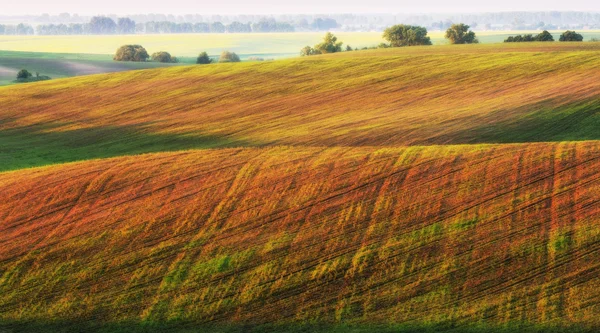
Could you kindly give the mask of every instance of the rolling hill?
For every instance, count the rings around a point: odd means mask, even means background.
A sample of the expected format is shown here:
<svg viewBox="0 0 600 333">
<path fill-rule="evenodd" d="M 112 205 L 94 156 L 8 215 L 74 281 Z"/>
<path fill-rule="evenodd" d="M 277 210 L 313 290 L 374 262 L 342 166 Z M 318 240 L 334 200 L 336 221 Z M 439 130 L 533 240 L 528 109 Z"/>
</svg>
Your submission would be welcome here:
<svg viewBox="0 0 600 333">
<path fill-rule="evenodd" d="M 420 47 L 403 50 L 347 52 L 337 55 L 261 63 L 221 64 L 206 66 L 188 66 L 81 77 L 36 84 L 23 90 L 22 86 L 3 88 L 0 92 L 0 139 L 6 144 L 0 149 L 1 170 L 144 152 L 197 148 L 280 145 L 323 146 L 387 146 L 587 140 L 599 139 L 598 101 L 600 96 L 600 43 L 586 43 L 576 45 L 501 45 Z"/>
<path fill-rule="evenodd" d="M 594 331 L 600 327 L 600 251 L 600 145 L 598 127 L 600 44 L 535 44 L 527 45 L 448 46 L 355 52 L 265 63 L 181 67 L 98 75 L 0 89 L 0 162 L 0 328 L 28 331 L 232 331 L 449 332 Z"/>
</svg>

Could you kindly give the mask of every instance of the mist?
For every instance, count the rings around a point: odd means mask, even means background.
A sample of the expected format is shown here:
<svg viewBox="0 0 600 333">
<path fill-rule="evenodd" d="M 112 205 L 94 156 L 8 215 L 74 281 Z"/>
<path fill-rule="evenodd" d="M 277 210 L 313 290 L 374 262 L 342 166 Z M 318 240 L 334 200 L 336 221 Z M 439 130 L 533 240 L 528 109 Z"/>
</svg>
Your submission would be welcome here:
<svg viewBox="0 0 600 333">
<path fill-rule="evenodd" d="M 43 13 L 56 14 L 63 12 L 77 13 L 81 15 L 113 14 L 120 15 L 151 13 L 160 13 L 180 15 L 193 13 L 234 15 L 239 14 L 286 14 L 350 13 L 435 13 L 519 11 L 600 11 L 600 3 L 587 0 L 574 0 L 570 1 L 554 0 L 543 1 L 539 0 L 526 2 L 515 0 L 496 1 L 468 0 L 457 3 L 446 0 L 431 0 L 427 2 L 374 0 L 370 1 L 356 0 L 338 1 L 307 0 L 292 2 L 277 0 L 265 0 L 249 2 L 244 0 L 233 0 L 225 2 L 204 2 L 189 0 L 183 0 L 175 2 L 134 0 L 134 1 L 109 0 L 99 1 L 61 0 L 49 1 L 45 0 L 15 1 L 8 6 L 3 6 L 3 15 L 38 15 Z"/>
</svg>

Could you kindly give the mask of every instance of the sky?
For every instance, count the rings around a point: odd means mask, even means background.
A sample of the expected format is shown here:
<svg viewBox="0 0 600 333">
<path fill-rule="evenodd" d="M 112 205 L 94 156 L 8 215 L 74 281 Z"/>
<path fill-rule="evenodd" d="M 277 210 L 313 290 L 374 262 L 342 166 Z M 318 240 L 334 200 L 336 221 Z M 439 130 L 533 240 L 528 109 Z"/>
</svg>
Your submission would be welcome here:
<svg viewBox="0 0 600 333">
<path fill-rule="evenodd" d="M 76 13 L 81 15 L 114 14 L 118 15 L 133 14 L 161 13 L 166 14 L 221 14 L 225 15 L 246 14 L 291 14 L 340 13 L 447 13 L 470 12 L 527 11 L 545 11 L 552 10 L 567 11 L 600 11 L 600 1 L 588 0 L 532 0 L 528 1 L 518 0 L 464 0 L 460 1 L 446 0 L 430 0 L 426 1 L 402 0 L 304 0 L 295 1 L 275 0 L 233 0 L 219 1 L 179 0 L 175 1 L 153 0 L 102 0 L 98 1 L 86 0 L 28 0 L 14 1 L 9 0 L 2 7 L 2 15 L 24 15 L 29 14 L 36 15 L 44 13 L 55 14 L 63 12 Z"/>
</svg>

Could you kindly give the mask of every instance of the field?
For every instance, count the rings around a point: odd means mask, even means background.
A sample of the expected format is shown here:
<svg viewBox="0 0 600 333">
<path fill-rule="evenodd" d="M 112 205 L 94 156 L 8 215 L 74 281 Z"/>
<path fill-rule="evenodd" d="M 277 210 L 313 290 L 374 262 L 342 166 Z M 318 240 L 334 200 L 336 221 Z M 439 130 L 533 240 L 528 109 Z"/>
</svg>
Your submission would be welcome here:
<svg viewBox="0 0 600 333">
<path fill-rule="evenodd" d="M 21 36 L 0 35 L 0 86 L 13 84 L 17 73 L 21 69 L 25 69 L 55 78 L 59 78 L 137 69 L 173 66 L 173 64 L 145 63 L 122 63 L 112 61 L 112 56 L 118 47 L 125 44 L 141 44 L 147 48 L 149 53 L 160 51 L 168 51 L 179 58 L 182 64 L 194 64 L 199 52 L 206 51 L 215 59 L 224 50 L 236 51 L 243 61 L 253 57 L 267 59 L 277 59 L 297 57 L 302 46 L 317 44 L 322 38 L 323 33 L 267 33 L 265 34 L 205 34 L 94 36 Z M 384 41 L 379 31 L 367 33 L 335 33 L 341 40 L 356 48 L 375 46 Z M 509 35 L 537 32 L 509 31 L 478 32 L 479 39 L 485 44 L 502 42 Z M 439 45 L 447 43 L 442 32 L 431 32 L 433 44 Z M 600 37 L 600 32 L 586 30 L 583 34 L 587 40 Z M 557 40 L 560 32 L 554 32 Z"/>
<path fill-rule="evenodd" d="M 78 54 L 62 54 L 12 51 L 0 51 L 0 85 L 6 85 L 13 84 L 16 77 L 17 72 L 22 69 L 26 69 L 34 75 L 37 72 L 41 75 L 49 76 L 54 79 L 59 78 L 104 73 L 159 67 L 172 66 L 171 64 L 164 64 L 152 62 L 139 63 L 129 62 L 116 62 L 112 60 L 112 56 L 108 55 Z"/>
<path fill-rule="evenodd" d="M 0 50 L 14 51 L 65 53 L 113 54 L 118 47 L 124 44 L 141 44 L 151 53 L 159 51 L 167 51 L 177 56 L 188 57 L 194 57 L 204 50 L 211 55 L 218 55 L 224 50 L 229 50 L 245 56 L 258 56 L 268 58 L 277 58 L 297 56 L 302 47 L 308 45 L 315 45 L 321 41 L 324 33 L 310 32 L 299 32 L 299 33 L 205 34 L 174 34 L 140 35 L 70 36 L 0 36 Z M 384 41 L 381 32 L 335 32 L 336 36 L 347 45 L 358 48 L 376 46 Z M 501 43 L 507 36 L 526 33 L 539 33 L 534 31 L 484 31 L 476 33 L 482 43 Z M 434 31 L 429 33 L 435 45 L 447 44 L 443 32 Z M 582 31 L 585 41 L 594 38 L 600 38 L 600 31 Z M 557 40 L 562 31 L 552 31 Z"/>
<path fill-rule="evenodd" d="M 362 51 L 269 62 L 183 66 L 88 76 L 0 88 L 0 330 L 42 332 L 70 331 L 139 332 L 169 331 L 262 332 L 596 332 L 600 327 L 600 184 L 600 113 L 600 43 L 528 43 L 522 44 L 439 46 Z"/>
</svg>

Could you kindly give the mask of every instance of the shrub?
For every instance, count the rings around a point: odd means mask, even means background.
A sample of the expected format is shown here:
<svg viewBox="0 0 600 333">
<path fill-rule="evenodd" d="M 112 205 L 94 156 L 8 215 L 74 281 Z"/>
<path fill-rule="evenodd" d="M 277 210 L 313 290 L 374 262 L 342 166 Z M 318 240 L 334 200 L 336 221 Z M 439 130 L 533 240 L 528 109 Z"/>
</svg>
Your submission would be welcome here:
<svg viewBox="0 0 600 333">
<path fill-rule="evenodd" d="M 449 40 L 451 44 L 473 44 L 479 42 L 474 32 L 470 30 L 470 25 L 460 24 L 453 24 L 446 32 L 445 37 Z"/>
<path fill-rule="evenodd" d="M 21 69 L 17 74 L 17 79 L 27 79 L 33 76 L 32 75 L 32 74 L 28 71 L 25 69 Z"/>
<path fill-rule="evenodd" d="M 312 55 L 317 54 L 315 50 L 311 47 L 309 46 L 305 46 L 305 47 L 301 49 L 300 54 L 302 56 L 308 56 Z"/>
<path fill-rule="evenodd" d="M 239 57 L 236 53 L 227 51 L 223 51 L 219 59 L 219 63 L 239 62 L 241 61 Z"/>
<path fill-rule="evenodd" d="M 199 55 L 196 62 L 198 64 L 209 64 L 213 62 L 213 58 L 212 60 L 208 55 L 207 52 L 203 52 L 199 54 Z"/>
<path fill-rule="evenodd" d="M 411 46 L 418 45 L 430 45 L 432 44 L 430 39 L 427 35 L 428 33 L 426 28 L 418 26 L 400 24 L 388 28 L 384 30 L 383 38 L 390 42 L 391 47 Z"/>
<path fill-rule="evenodd" d="M 579 42 L 583 41 L 583 36 L 573 31 L 568 30 L 561 35 L 559 41 L 564 42 L 574 41 Z"/>
<path fill-rule="evenodd" d="M 177 62 L 177 58 L 176 57 L 172 57 L 169 52 L 159 51 L 161 52 L 157 52 L 153 53 L 151 57 L 152 61 L 154 61 L 164 63 L 173 63 Z"/>
<path fill-rule="evenodd" d="M 132 61 L 143 62 L 147 60 L 149 56 L 145 48 L 140 45 L 122 45 L 117 51 L 113 59 L 116 61 Z"/>
</svg>

